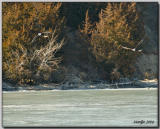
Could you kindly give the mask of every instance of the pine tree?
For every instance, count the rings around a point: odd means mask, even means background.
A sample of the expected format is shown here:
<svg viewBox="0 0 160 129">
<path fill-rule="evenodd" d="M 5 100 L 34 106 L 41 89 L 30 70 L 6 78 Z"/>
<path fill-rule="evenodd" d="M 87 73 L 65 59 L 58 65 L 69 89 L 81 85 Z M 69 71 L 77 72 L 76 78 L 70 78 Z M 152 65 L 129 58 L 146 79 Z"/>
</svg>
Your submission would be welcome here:
<svg viewBox="0 0 160 129">
<path fill-rule="evenodd" d="M 38 34 L 43 32 L 48 31 L 52 34 L 54 30 L 57 30 L 55 35 L 59 34 L 62 32 L 64 24 L 64 19 L 60 18 L 59 15 L 59 10 L 61 6 L 61 3 L 34 3 L 26 2 L 28 3 L 23 2 L 19 3 L 15 2 L 16 3 L 8 2 L 10 3 L 4 2 L 2 5 L 2 16 L 3 22 L 2 26 L 3 34 L 2 38 L 3 40 L 3 77 L 7 79 L 12 80 L 16 82 L 20 82 L 22 78 L 23 79 L 26 78 L 31 79 L 38 67 L 30 67 L 29 63 L 33 55 L 36 50 L 41 50 L 41 48 L 45 48 L 49 41 L 50 40 L 42 37 L 44 36 L 37 36 Z M 61 38 L 57 39 L 58 43 L 59 42 Z M 35 42 L 32 42 L 35 37 L 38 37 L 33 41 Z M 22 64 L 21 67 L 16 67 Z"/>
<path fill-rule="evenodd" d="M 103 61 L 107 63 L 112 63 L 117 70 L 121 72 L 122 75 L 127 76 L 132 75 L 134 71 L 134 62 L 139 54 L 138 52 L 134 52 L 129 50 L 130 49 L 124 49 L 123 45 L 124 46 L 131 49 L 135 48 L 144 36 L 144 27 L 139 14 L 136 8 L 136 3 L 108 3 L 107 7 L 104 10 L 102 9 L 99 15 L 99 22 L 96 23 L 96 26 L 92 34 L 91 40 L 91 44 L 93 47 L 93 52 L 97 58 L 97 60 Z"/>
<path fill-rule="evenodd" d="M 89 17 L 88 10 L 86 11 L 85 20 L 83 26 L 83 28 L 81 30 L 82 33 L 86 35 L 90 35 L 92 32 L 92 25 Z"/>
</svg>

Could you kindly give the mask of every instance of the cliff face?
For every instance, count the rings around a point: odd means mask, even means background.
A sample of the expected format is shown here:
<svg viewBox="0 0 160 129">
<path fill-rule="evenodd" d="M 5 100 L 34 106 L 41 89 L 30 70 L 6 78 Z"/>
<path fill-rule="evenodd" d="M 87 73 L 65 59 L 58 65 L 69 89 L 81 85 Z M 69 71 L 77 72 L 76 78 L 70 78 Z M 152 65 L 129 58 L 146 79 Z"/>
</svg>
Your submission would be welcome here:
<svg viewBox="0 0 160 129">
<path fill-rule="evenodd" d="M 139 78 L 143 78 L 145 77 L 150 78 L 154 78 L 158 76 L 158 3 L 152 3 L 148 2 L 150 3 L 141 3 L 137 4 L 138 9 L 141 13 L 142 18 L 144 22 L 145 35 L 145 39 L 142 45 L 143 49 L 143 53 L 137 60 L 136 64 L 137 72 L 134 74 Z"/>
</svg>

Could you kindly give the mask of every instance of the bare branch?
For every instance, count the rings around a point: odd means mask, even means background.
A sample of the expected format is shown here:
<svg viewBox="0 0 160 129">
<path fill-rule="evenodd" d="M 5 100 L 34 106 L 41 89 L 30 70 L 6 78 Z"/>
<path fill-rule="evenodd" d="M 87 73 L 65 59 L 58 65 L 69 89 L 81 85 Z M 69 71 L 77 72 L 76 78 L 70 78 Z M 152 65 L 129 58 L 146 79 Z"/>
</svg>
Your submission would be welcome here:
<svg viewBox="0 0 160 129">
<path fill-rule="evenodd" d="M 38 49 L 40 50 L 35 50 L 33 53 L 33 55 L 30 61 L 30 64 L 33 64 L 36 59 L 38 61 L 38 65 L 39 69 L 38 70 L 44 70 L 42 69 L 52 68 L 53 70 L 57 68 L 59 63 L 61 62 L 62 58 L 58 57 L 55 57 L 55 54 L 58 53 L 56 52 L 60 50 L 64 43 L 64 40 L 62 40 L 59 44 L 57 41 L 57 37 L 56 32 L 55 30 L 52 34 L 52 36 L 50 40 L 46 46 L 42 48 Z M 40 71 L 36 71 L 38 72 Z"/>
</svg>

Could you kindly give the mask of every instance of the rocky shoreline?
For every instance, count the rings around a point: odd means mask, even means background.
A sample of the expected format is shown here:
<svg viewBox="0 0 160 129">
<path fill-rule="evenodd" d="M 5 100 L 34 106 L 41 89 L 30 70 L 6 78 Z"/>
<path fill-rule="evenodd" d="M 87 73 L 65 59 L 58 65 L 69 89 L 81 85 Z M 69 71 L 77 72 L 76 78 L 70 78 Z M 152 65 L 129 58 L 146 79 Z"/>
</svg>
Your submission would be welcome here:
<svg viewBox="0 0 160 129">
<path fill-rule="evenodd" d="M 3 92 L 4 91 L 11 91 L 28 90 L 62 90 L 81 89 L 110 89 L 127 88 L 157 88 L 158 86 L 158 80 L 154 79 L 155 80 L 138 80 L 133 82 L 117 83 L 108 83 L 104 82 L 94 83 L 78 83 L 72 84 L 67 83 L 61 84 L 49 84 L 37 85 L 31 86 L 27 85 L 23 86 L 18 85 L 14 85 L 10 83 L 3 82 L 2 85 Z"/>
</svg>

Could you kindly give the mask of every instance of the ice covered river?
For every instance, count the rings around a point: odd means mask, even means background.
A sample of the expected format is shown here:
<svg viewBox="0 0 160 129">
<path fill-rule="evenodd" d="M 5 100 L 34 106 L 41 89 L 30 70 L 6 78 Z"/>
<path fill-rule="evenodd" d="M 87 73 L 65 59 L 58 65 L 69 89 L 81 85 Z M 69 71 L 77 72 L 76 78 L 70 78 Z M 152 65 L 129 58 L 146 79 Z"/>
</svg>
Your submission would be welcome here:
<svg viewBox="0 0 160 129">
<path fill-rule="evenodd" d="M 24 92 L 20 91 L 8 92 L 3 92 L 3 126 L 6 127 L 60 127 L 69 127 L 73 126 L 84 127 L 130 127 L 153 126 L 157 126 L 157 104 L 158 100 L 157 93 L 157 89 L 149 89 L 151 90 L 145 89 L 110 89 L 104 90 L 106 89 L 82 90 L 75 90 L 35 91 L 28 91 Z"/>
</svg>

